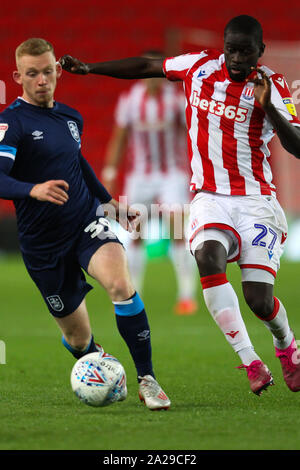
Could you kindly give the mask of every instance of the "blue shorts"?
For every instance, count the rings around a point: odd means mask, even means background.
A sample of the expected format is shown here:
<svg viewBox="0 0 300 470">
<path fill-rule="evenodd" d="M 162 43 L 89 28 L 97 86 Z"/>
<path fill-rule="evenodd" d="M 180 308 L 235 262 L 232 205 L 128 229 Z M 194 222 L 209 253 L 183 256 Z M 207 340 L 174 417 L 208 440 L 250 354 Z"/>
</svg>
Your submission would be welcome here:
<svg viewBox="0 0 300 470">
<path fill-rule="evenodd" d="M 96 218 L 94 212 L 92 217 L 87 217 L 86 222 L 66 251 L 57 253 L 44 253 L 40 254 L 32 253 L 22 253 L 25 265 L 31 277 L 40 291 L 51 314 L 55 317 L 64 317 L 74 312 L 81 303 L 85 296 L 93 287 L 86 282 L 85 275 L 82 268 L 87 272 L 88 265 L 90 260 L 93 255 L 100 247 L 109 242 L 121 243 L 115 234 L 111 231 L 107 220 L 104 217 Z"/>
</svg>

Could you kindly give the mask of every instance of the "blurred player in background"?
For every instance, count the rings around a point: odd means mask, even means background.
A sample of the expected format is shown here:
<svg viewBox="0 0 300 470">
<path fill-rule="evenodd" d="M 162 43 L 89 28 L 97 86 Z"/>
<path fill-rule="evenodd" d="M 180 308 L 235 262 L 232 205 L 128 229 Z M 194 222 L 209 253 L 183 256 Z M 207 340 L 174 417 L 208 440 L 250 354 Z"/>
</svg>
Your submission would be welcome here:
<svg viewBox="0 0 300 470">
<path fill-rule="evenodd" d="M 43 39 L 31 38 L 20 45 L 16 51 L 17 71 L 13 72 L 15 81 L 22 86 L 23 94 L 0 114 L 0 197 L 13 200 L 16 208 L 19 238 L 23 257 L 27 270 L 40 291 L 50 312 L 56 321 L 63 334 L 63 345 L 77 358 L 94 351 L 104 352 L 101 346 L 94 343 L 85 298 L 91 287 L 86 281 L 83 269 L 106 290 L 115 308 L 117 326 L 129 349 L 137 371 L 139 386 L 139 396 L 149 409 L 167 409 L 171 403 L 155 379 L 152 366 L 150 329 L 143 303 L 133 286 L 128 272 L 125 251 L 115 234 L 110 230 L 108 222 L 104 217 L 104 203 L 110 212 L 114 211 L 117 218 L 127 230 L 138 214 L 131 212 L 114 200 L 97 178 L 92 169 L 81 153 L 81 140 L 83 121 L 79 112 L 61 103 L 54 101 L 56 83 L 61 74 L 61 66 L 56 61 L 52 45 Z M 126 392 L 119 400 L 126 399 Z"/>
<path fill-rule="evenodd" d="M 188 145 L 192 169 L 191 189 L 195 193 L 190 212 L 190 248 L 196 260 L 200 274 L 205 302 L 210 313 L 230 344 L 240 357 L 247 374 L 252 391 L 258 395 L 274 382 L 271 373 L 254 350 L 241 315 L 237 296 L 226 276 L 226 264 L 236 260 L 241 269 L 244 298 L 251 309 L 272 333 L 276 355 L 280 360 L 285 381 L 291 391 L 300 391 L 300 354 L 282 302 L 274 296 L 273 287 L 287 235 L 287 225 L 285 215 L 276 198 L 276 189 L 272 181 L 272 172 L 268 160 L 270 154 L 267 145 L 276 132 L 283 147 L 296 157 L 300 158 L 300 126 L 286 81 L 283 76 L 258 63 L 265 49 L 261 24 L 254 18 L 243 14 L 230 20 L 224 30 L 224 51 L 208 50 L 165 59 L 131 58 L 88 65 L 67 55 L 62 58 L 63 68 L 71 72 L 82 74 L 93 73 L 128 79 L 133 78 L 165 77 L 171 80 L 181 80 L 184 84 L 187 106 L 186 113 L 188 133 Z"/>
<path fill-rule="evenodd" d="M 184 232 L 184 206 L 190 199 L 188 187 L 190 178 L 185 136 L 186 131 L 184 95 L 176 86 L 160 78 L 150 78 L 136 83 L 126 93 L 122 93 L 118 101 L 115 114 L 115 124 L 108 146 L 106 159 L 102 174 L 102 180 L 107 189 L 113 194 L 116 188 L 115 184 L 119 165 L 127 149 L 128 153 L 125 168 L 125 185 L 124 192 L 130 206 L 141 205 L 147 208 L 147 213 L 151 216 L 151 204 L 160 204 L 161 211 L 168 214 L 170 225 L 167 229 L 173 239 L 170 249 L 171 258 L 177 281 L 177 302 L 174 309 L 177 314 L 186 315 L 196 313 L 197 305 L 195 299 L 196 281 L 195 264 L 186 247 Z M 141 219 L 139 237 L 131 240 L 128 246 L 128 258 L 130 271 L 135 285 L 139 291 L 143 285 L 146 257 L 143 241 L 147 236 L 148 221 Z M 162 53 L 158 51 L 146 51 L 144 57 L 163 59 Z M 176 226 L 175 217 L 180 222 Z"/>
</svg>

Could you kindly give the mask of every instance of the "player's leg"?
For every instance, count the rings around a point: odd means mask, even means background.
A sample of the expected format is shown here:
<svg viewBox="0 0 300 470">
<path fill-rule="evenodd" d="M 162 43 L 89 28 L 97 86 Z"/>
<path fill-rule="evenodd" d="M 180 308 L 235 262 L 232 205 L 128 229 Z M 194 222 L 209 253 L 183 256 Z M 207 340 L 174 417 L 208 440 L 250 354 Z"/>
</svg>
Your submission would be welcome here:
<svg viewBox="0 0 300 470">
<path fill-rule="evenodd" d="M 239 356 L 248 375 L 251 390 L 258 395 L 266 388 L 274 382 L 269 371 L 255 351 L 250 339 L 244 322 L 241 314 L 237 296 L 232 286 L 228 281 L 225 273 L 227 260 L 228 250 L 225 236 L 222 244 L 220 242 L 225 234 L 214 235 L 213 230 L 209 230 L 207 236 L 215 237 L 219 236 L 219 241 L 211 240 L 204 242 L 202 247 L 195 251 L 195 256 L 199 270 L 205 303 L 216 323 L 233 349 Z"/>
<path fill-rule="evenodd" d="M 264 324 L 272 334 L 276 357 L 280 359 L 285 380 L 289 388 L 293 391 L 300 391 L 300 356 L 294 336 L 289 324 L 287 313 L 284 306 L 280 300 L 273 295 L 273 285 L 269 283 L 249 281 L 242 282 L 245 299 L 250 308 L 258 318 L 262 320 Z M 261 277 L 260 271 L 255 278 L 255 272 L 259 270 L 254 270 L 252 277 L 253 279 Z"/>
<path fill-rule="evenodd" d="M 277 200 L 273 197 L 254 197 L 241 201 L 239 213 L 241 214 L 239 230 L 242 234 L 244 250 L 238 262 L 242 271 L 242 281 L 244 296 L 250 308 L 272 333 L 275 347 L 276 355 L 280 359 L 285 380 L 290 389 L 294 391 L 300 391 L 300 371 L 299 358 L 300 354 L 288 321 L 286 310 L 280 300 L 274 297 L 273 290 L 274 281 L 280 265 L 280 257 L 283 251 L 287 229 L 287 225 L 284 213 Z"/>
<path fill-rule="evenodd" d="M 144 306 L 142 301 L 132 284 L 128 269 L 126 256 L 123 248 L 119 243 L 109 242 L 100 247 L 92 256 L 87 267 L 87 272 L 105 288 L 114 305 L 118 330 L 128 347 L 136 368 L 138 377 L 140 399 L 143 400 L 150 409 L 167 409 L 170 405 L 170 401 L 164 393 L 155 378 L 152 363 L 152 353 L 150 328 Z"/>
<path fill-rule="evenodd" d="M 46 265 L 43 259 L 39 262 L 37 254 L 33 260 L 30 256 L 23 255 L 25 264 L 30 275 L 40 291 L 51 314 L 55 319 L 63 334 L 62 343 L 74 357 L 79 358 L 90 352 L 101 350 L 100 346 L 95 344 L 91 330 L 87 309 L 84 299 L 86 294 L 93 288 L 86 281 L 83 273 L 76 259 L 75 253 L 71 252 L 60 256 L 52 257 L 50 264 Z"/>
<path fill-rule="evenodd" d="M 83 300 L 76 310 L 72 313 L 64 317 L 54 317 L 62 333 L 62 341 L 67 350 L 71 352 L 74 357 L 78 359 L 84 355 L 92 352 L 103 351 L 102 347 L 94 342 L 94 338 L 92 334 L 89 317 L 85 300 Z"/>
<path fill-rule="evenodd" d="M 229 343 L 245 365 L 260 364 L 260 379 L 255 381 L 250 377 L 250 385 L 253 392 L 259 394 L 262 388 L 272 380 L 262 369 L 263 364 L 254 349 L 247 332 L 241 313 L 237 296 L 226 276 L 226 268 L 228 260 L 233 260 L 238 258 L 240 251 L 240 244 L 239 235 L 231 225 L 233 220 L 227 214 L 230 209 L 229 202 L 224 198 L 203 193 L 199 193 L 191 204 L 189 236 L 191 253 L 195 256 L 200 275 L 205 303 L 211 315 Z"/>
</svg>

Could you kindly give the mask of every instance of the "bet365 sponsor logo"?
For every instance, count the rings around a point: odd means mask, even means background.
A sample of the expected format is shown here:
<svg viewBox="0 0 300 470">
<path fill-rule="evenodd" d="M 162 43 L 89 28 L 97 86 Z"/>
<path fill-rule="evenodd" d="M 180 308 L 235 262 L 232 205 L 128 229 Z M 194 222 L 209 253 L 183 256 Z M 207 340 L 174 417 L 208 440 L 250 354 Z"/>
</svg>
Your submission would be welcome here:
<svg viewBox="0 0 300 470">
<path fill-rule="evenodd" d="M 195 90 L 192 96 L 192 103 L 191 101 L 192 106 L 196 107 L 202 111 L 206 111 L 217 116 L 224 117 L 231 120 L 235 120 L 237 122 L 241 123 L 246 121 L 248 110 L 247 108 L 239 107 L 232 105 L 227 105 L 223 102 L 218 101 L 214 100 L 200 99 L 199 92 Z"/>
<path fill-rule="evenodd" d="M 0 340 L 0 364 L 6 364 L 6 346 L 4 341 Z"/>
</svg>

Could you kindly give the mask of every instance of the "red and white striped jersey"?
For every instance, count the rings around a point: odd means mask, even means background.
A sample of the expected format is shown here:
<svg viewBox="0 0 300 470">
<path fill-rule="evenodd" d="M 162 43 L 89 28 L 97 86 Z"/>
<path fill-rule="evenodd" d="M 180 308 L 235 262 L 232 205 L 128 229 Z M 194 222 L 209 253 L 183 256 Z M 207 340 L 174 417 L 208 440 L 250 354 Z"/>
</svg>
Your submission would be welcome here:
<svg viewBox="0 0 300 470">
<path fill-rule="evenodd" d="M 143 81 L 138 81 L 127 92 L 122 94 L 118 101 L 115 114 L 115 120 L 117 125 L 122 128 L 126 127 L 129 132 L 129 141 L 128 164 L 126 171 L 141 174 L 168 172 L 179 169 L 189 172 L 189 163 L 186 144 L 185 101 L 183 92 L 175 85 L 167 82 L 163 83 L 158 93 L 154 95 L 148 93 L 146 85 Z"/>
<path fill-rule="evenodd" d="M 234 195 L 271 194 L 276 190 L 272 180 L 272 173 L 268 159 L 270 152 L 267 146 L 275 132 L 267 116 L 254 97 L 253 83 L 231 81 L 226 67 L 224 54 L 218 50 L 214 49 L 168 58 L 164 62 L 164 73 L 169 80 L 183 80 L 186 98 L 186 114 L 189 155 L 192 169 L 191 190 L 200 189 L 216 193 Z M 272 80 L 271 101 L 280 113 L 295 126 L 300 126 L 288 86 L 283 76 L 274 72 L 265 66 L 259 66 Z M 257 72 L 253 72 L 249 78 Z"/>
</svg>

